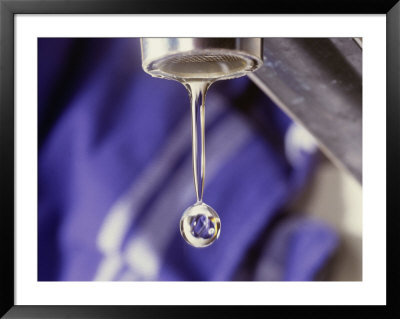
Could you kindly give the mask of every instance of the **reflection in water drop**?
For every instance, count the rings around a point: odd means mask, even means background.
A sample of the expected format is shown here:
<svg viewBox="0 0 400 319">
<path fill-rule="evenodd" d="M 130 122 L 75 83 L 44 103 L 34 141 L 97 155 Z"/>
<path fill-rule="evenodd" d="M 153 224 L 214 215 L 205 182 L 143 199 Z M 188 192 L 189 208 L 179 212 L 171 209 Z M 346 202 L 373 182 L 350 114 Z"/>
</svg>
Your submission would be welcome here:
<svg viewBox="0 0 400 319">
<path fill-rule="evenodd" d="M 186 209 L 180 221 L 180 229 L 182 237 L 191 245 L 199 248 L 208 246 L 214 242 L 219 237 L 221 226 L 220 220 L 218 215 L 213 208 L 201 202 L 198 202 Z"/>
</svg>

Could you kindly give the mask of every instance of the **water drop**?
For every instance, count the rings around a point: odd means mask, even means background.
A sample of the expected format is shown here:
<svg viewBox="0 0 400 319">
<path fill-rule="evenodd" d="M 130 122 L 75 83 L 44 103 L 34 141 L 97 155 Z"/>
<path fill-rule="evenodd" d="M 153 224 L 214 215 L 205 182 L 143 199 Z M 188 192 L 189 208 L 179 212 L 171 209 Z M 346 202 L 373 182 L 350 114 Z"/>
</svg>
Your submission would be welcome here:
<svg viewBox="0 0 400 319">
<path fill-rule="evenodd" d="M 218 238 L 220 233 L 221 223 L 218 215 L 213 208 L 203 203 L 203 196 L 205 169 L 205 99 L 207 91 L 213 81 L 191 81 L 183 83 L 188 90 L 191 101 L 192 119 L 192 158 L 194 183 L 197 202 L 185 210 L 180 222 L 180 227 L 181 233 L 186 242 L 195 247 L 205 247 L 210 245 Z"/>
<path fill-rule="evenodd" d="M 180 223 L 180 228 L 181 234 L 185 241 L 191 245 L 199 248 L 211 245 L 219 237 L 221 226 L 220 218 L 213 208 L 202 202 L 197 202 L 197 203 L 187 208 L 183 214 Z"/>
</svg>

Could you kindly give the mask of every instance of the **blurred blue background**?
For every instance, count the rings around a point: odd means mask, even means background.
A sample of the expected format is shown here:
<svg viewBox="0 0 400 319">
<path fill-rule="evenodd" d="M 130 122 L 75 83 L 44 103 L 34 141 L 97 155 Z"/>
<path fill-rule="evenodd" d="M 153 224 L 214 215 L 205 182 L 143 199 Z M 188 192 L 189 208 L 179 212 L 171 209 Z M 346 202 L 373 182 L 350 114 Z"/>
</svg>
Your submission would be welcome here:
<svg viewBox="0 0 400 319">
<path fill-rule="evenodd" d="M 206 100 L 206 167 L 204 201 L 216 210 L 221 218 L 222 225 L 220 238 L 208 248 L 197 249 L 186 244 L 179 234 L 179 220 L 184 210 L 195 202 L 191 157 L 191 131 L 189 98 L 186 89 L 178 82 L 153 78 L 141 70 L 140 39 L 96 38 L 39 38 L 38 43 L 39 162 L 38 167 L 38 281 L 138 280 L 161 281 L 232 281 L 302 281 L 317 280 L 338 247 L 338 235 L 331 227 L 292 208 L 290 204 L 308 185 L 319 159 L 319 154 L 314 142 L 301 127 L 294 123 L 263 93 L 246 77 L 213 83 Z"/>
</svg>

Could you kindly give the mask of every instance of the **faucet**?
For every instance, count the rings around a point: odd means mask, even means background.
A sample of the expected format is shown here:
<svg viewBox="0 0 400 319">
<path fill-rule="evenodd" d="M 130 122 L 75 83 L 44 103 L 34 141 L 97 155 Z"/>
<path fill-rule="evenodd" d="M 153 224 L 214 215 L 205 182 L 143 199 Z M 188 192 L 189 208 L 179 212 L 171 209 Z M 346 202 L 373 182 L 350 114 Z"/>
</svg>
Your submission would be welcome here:
<svg viewBox="0 0 400 319">
<path fill-rule="evenodd" d="M 177 80 L 181 82 L 195 80 L 210 81 L 235 78 L 245 75 L 259 68 L 262 64 L 262 38 L 141 38 L 142 62 L 143 69 L 152 76 Z"/>
<path fill-rule="evenodd" d="M 152 76 L 171 79 L 183 82 L 187 80 L 215 80 L 235 78 L 247 74 L 253 82 L 296 122 L 302 125 L 316 140 L 322 152 L 337 166 L 346 171 L 360 184 L 362 183 L 362 38 L 141 38 L 142 68 Z"/>
</svg>

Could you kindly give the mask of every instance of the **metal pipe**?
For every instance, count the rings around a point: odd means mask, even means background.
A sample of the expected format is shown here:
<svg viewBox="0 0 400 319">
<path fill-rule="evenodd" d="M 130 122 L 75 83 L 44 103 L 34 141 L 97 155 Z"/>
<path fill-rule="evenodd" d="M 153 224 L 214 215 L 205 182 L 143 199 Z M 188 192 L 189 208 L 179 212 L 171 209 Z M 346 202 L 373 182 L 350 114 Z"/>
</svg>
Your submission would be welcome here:
<svg viewBox="0 0 400 319">
<path fill-rule="evenodd" d="M 249 76 L 274 102 L 296 121 L 300 123 L 316 138 L 322 151 L 336 164 L 350 173 L 358 182 L 362 184 L 362 50 L 360 43 L 352 38 L 263 38 L 264 65 Z"/>
</svg>

